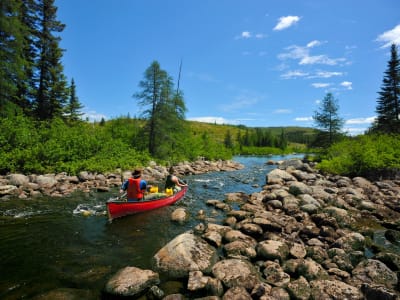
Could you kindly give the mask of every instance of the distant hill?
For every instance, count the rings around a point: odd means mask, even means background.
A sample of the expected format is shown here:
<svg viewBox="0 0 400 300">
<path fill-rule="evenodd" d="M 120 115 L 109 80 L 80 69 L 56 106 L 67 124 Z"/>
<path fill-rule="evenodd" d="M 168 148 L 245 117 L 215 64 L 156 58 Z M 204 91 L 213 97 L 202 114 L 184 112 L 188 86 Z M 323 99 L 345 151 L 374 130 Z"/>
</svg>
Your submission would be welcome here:
<svg viewBox="0 0 400 300">
<path fill-rule="evenodd" d="M 243 125 L 229 125 L 198 122 L 199 121 L 187 121 L 191 130 L 191 133 L 195 135 L 200 135 L 205 132 L 211 137 L 216 139 L 218 141 L 222 142 L 229 131 L 231 136 L 236 139 L 239 134 L 242 136 L 246 134 L 246 130 L 250 134 L 255 134 L 256 130 L 261 130 L 262 132 L 266 132 L 270 133 L 273 137 L 279 137 L 283 134 L 289 143 L 309 144 L 313 142 L 318 132 L 318 130 L 314 128 L 308 127 L 291 126 L 285 127 L 247 127 Z"/>
</svg>

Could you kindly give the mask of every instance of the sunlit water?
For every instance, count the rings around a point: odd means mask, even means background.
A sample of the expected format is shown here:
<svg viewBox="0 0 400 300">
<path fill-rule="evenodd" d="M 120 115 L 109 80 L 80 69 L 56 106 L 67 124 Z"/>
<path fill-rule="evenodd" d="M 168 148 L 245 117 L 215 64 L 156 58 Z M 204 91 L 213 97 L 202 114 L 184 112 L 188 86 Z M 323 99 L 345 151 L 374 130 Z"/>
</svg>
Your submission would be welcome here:
<svg viewBox="0 0 400 300">
<path fill-rule="evenodd" d="M 259 191 L 265 183 L 266 174 L 276 166 L 266 165 L 267 160 L 283 160 L 294 156 L 283 156 L 259 157 L 234 157 L 235 160 L 245 165 L 245 169 L 229 172 L 218 172 L 184 177 L 190 187 L 184 199 L 174 205 L 148 212 L 115 220 L 110 224 L 105 213 L 105 201 L 118 193 L 117 188 L 108 193 L 78 193 L 65 198 L 52 198 L 0 200 L 0 299 L 28 299 L 47 291 L 59 288 L 73 288 L 90 290 L 99 295 L 109 277 L 122 267 L 133 266 L 146 269 L 151 268 L 151 259 L 158 250 L 177 235 L 191 229 L 200 222 L 196 217 L 198 210 L 204 210 L 210 221 L 220 222 L 224 217 L 224 213 L 206 205 L 206 201 L 210 199 L 224 200 L 226 192 L 244 192 L 248 194 Z M 170 219 L 171 212 L 179 206 L 187 208 L 191 215 L 190 220 L 184 224 L 173 223 Z M 80 213 L 81 209 L 91 213 L 87 216 Z"/>
</svg>

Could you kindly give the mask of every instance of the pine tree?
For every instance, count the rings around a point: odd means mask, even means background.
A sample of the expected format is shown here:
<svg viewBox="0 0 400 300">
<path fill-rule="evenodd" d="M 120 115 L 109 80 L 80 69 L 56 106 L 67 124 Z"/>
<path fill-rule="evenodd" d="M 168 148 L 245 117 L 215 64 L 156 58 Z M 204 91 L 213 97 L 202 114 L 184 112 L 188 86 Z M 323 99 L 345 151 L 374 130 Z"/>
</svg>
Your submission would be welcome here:
<svg viewBox="0 0 400 300">
<path fill-rule="evenodd" d="M 383 83 L 380 91 L 376 109 L 377 114 L 377 118 L 371 130 L 384 133 L 400 133 L 400 65 L 400 61 L 395 44 L 392 44 L 391 49 L 391 57 L 388 63 L 388 66 L 383 79 Z"/>
<path fill-rule="evenodd" d="M 67 94 L 68 90 L 65 76 L 63 73 L 63 67 L 61 63 L 62 53 L 63 50 L 59 47 L 60 38 L 53 35 L 54 32 L 62 32 L 65 26 L 56 19 L 56 15 L 57 9 L 54 5 L 54 0 L 39 0 L 38 5 L 39 8 L 38 13 L 39 18 L 38 41 L 39 56 L 38 67 L 38 89 L 35 102 L 35 113 L 38 119 L 44 120 L 62 116 L 63 109 L 67 98 Z"/>
<path fill-rule="evenodd" d="M 164 158 L 171 154 L 172 149 L 176 147 L 177 140 L 180 133 L 183 129 L 184 114 L 186 110 L 185 104 L 183 100 L 182 94 L 178 91 L 174 94 L 172 78 L 168 75 L 166 71 L 162 70 L 158 62 L 154 61 L 145 71 L 144 78 L 139 84 L 141 91 L 133 95 L 138 99 L 138 104 L 145 109 L 143 111 L 143 116 L 147 121 L 146 130 L 145 134 L 148 140 L 148 151 L 153 157 Z"/>
<path fill-rule="evenodd" d="M 340 132 L 344 123 L 343 119 L 339 117 L 338 112 L 339 108 L 338 101 L 333 97 L 332 93 L 327 93 L 322 102 L 318 110 L 314 112 L 313 118 L 317 128 L 321 129 L 321 133 L 319 134 L 318 141 L 319 146 L 329 146 L 340 136 Z"/>
<path fill-rule="evenodd" d="M 80 110 L 84 107 L 83 106 L 79 101 L 79 100 L 76 94 L 76 88 L 75 83 L 73 77 L 71 80 L 71 84 L 69 88 L 69 99 L 68 103 L 65 108 L 65 114 L 66 118 L 70 121 L 75 122 L 80 120 L 83 114 Z"/>
<path fill-rule="evenodd" d="M 21 108 L 26 108 L 27 104 L 26 99 L 18 94 L 18 88 L 21 82 L 26 81 L 26 75 L 24 72 L 24 67 L 26 63 L 23 52 L 25 35 L 27 31 L 20 19 L 22 4 L 20 0 L 2 0 L 0 6 L 0 92 L 0 111 L 3 116 L 21 111 Z"/>
</svg>

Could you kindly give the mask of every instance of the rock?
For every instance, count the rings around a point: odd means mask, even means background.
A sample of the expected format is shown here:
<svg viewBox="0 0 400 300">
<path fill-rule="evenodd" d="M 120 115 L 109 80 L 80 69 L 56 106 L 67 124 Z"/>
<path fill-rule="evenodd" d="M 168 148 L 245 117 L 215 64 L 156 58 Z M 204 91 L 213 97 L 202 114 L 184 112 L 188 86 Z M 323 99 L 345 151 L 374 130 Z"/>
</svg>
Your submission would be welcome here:
<svg viewBox="0 0 400 300">
<path fill-rule="evenodd" d="M 365 245 L 365 240 L 364 236 L 359 233 L 355 232 L 351 232 L 340 238 L 330 247 L 335 248 L 340 248 L 346 251 L 348 251 L 359 250 L 364 251 Z"/>
<path fill-rule="evenodd" d="M 15 195 L 17 194 L 19 190 L 16 186 L 12 185 L 1 185 L 0 188 L 0 196 L 9 195 Z"/>
<path fill-rule="evenodd" d="M 8 176 L 9 184 L 11 185 L 18 186 L 16 187 L 23 186 L 24 186 L 28 184 L 30 180 L 28 179 L 30 178 L 22 174 L 11 174 Z"/>
<path fill-rule="evenodd" d="M 237 192 L 233 193 L 229 193 L 225 194 L 225 201 L 228 202 L 242 203 L 246 203 L 250 198 L 249 195 L 243 192 Z"/>
<path fill-rule="evenodd" d="M 297 180 L 294 176 L 283 170 L 279 169 L 275 169 L 273 170 L 267 174 L 266 183 L 270 185 L 273 184 L 283 184 L 288 181 L 297 181 Z"/>
<path fill-rule="evenodd" d="M 238 259 L 226 259 L 216 263 L 212 268 L 212 273 L 214 277 L 222 281 L 225 286 L 229 288 L 237 286 L 243 287 L 249 290 L 253 289 L 256 285 L 260 283 L 260 280 L 258 272 L 254 266 L 249 262 L 244 260 Z"/>
<path fill-rule="evenodd" d="M 176 237 L 156 253 L 152 260 L 154 268 L 157 272 L 164 273 L 172 278 L 177 278 L 188 277 L 190 271 L 201 271 L 204 273 L 210 272 L 213 265 L 218 259 L 216 249 L 199 237 L 191 233 L 183 233 Z"/>
<path fill-rule="evenodd" d="M 299 274 L 303 276 L 308 280 L 321 279 L 326 279 L 329 277 L 327 272 L 325 270 L 321 265 L 310 258 L 306 258 L 298 267 L 297 269 Z"/>
<path fill-rule="evenodd" d="M 187 287 L 189 291 L 195 291 L 200 290 L 205 288 L 208 282 L 209 278 L 210 277 L 203 276 L 203 273 L 200 271 L 191 271 L 190 273 L 189 271 L 189 276 L 188 283 Z"/>
<path fill-rule="evenodd" d="M 235 286 L 228 289 L 228 290 L 224 295 L 222 298 L 224 300 L 252 300 L 252 298 L 245 288 L 241 286 Z"/>
<path fill-rule="evenodd" d="M 287 286 L 287 289 L 289 293 L 293 299 L 303 300 L 307 300 L 309 299 L 311 294 L 310 290 L 310 286 L 308 282 L 304 277 L 300 276 L 299 279 L 291 281 Z"/>
<path fill-rule="evenodd" d="M 255 258 L 257 255 L 257 253 L 254 247 L 250 244 L 244 241 L 240 240 L 236 240 L 236 241 L 231 242 L 224 245 L 223 248 L 228 258 L 238 258 L 245 257 L 251 259 Z"/>
<path fill-rule="evenodd" d="M 290 167 L 292 167 L 294 169 L 302 169 L 303 167 L 303 162 L 299 159 L 287 159 L 289 160 L 285 160 L 279 164 L 278 168 L 281 169 L 286 169 Z"/>
<path fill-rule="evenodd" d="M 284 272 L 284 271 L 279 264 L 279 263 L 272 261 L 266 261 L 264 265 L 265 268 L 263 272 L 265 277 L 266 282 L 274 286 L 283 287 L 287 285 L 290 281 L 290 275 Z"/>
<path fill-rule="evenodd" d="M 291 245 L 289 252 L 291 256 L 293 256 L 295 258 L 303 258 L 305 257 L 307 253 L 304 245 L 303 245 L 299 243 L 293 243 L 295 244 Z"/>
<path fill-rule="evenodd" d="M 246 223 L 242 225 L 241 225 L 239 229 L 245 234 L 255 238 L 262 236 L 263 232 L 262 228 L 258 224 L 250 223 Z"/>
<path fill-rule="evenodd" d="M 134 267 L 125 267 L 119 271 L 113 276 L 109 280 L 106 284 L 105 291 L 110 294 L 118 296 L 135 296 L 141 293 L 155 284 L 159 284 L 160 282 L 158 274 L 150 270 L 144 270 Z"/>
<path fill-rule="evenodd" d="M 51 188 L 57 184 L 57 180 L 55 179 L 54 175 L 40 175 L 36 177 L 35 182 L 42 188 L 47 188 L 45 189 Z"/>
<path fill-rule="evenodd" d="M 230 230 L 226 232 L 224 236 L 224 240 L 227 242 L 240 241 L 242 241 L 251 246 L 254 247 L 257 245 L 257 241 L 253 238 L 245 234 L 238 230 Z"/>
<path fill-rule="evenodd" d="M 353 269 L 352 274 L 354 278 L 359 280 L 362 283 L 367 283 L 383 285 L 388 288 L 393 289 L 397 286 L 398 280 L 396 273 L 390 270 L 385 264 L 380 261 L 372 259 L 368 259 L 361 262 Z"/>
<path fill-rule="evenodd" d="M 311 290 L 311 298 L 314 299 L 328 300 L 329 299 L 341 299 L 358 300 L 362 300 L 363 296 L 359 289 L 343 282 L 336 280 L 315 280 L 310 282 Z"/>
<path fill-rule="evenodd" d="M 279 259 L 280 261 L 284 261 L 287 257 L 289 253 L 289 248 L 287 244 L 281 241 L 270 240 L 266 240 L 259 243 L 257 247 L 257 253 L 262 257 L 270 260 Z"/>
<path fill-rule="evenodd" d="M 376 300 L 374 299 L 381 300 L 394 300 L 398 299 L 398 297 L 394 291 L 392 291 L 388 290 L 385 286 L 380 285 L 376 285 L 365 283 L 364 282 L 361 286 L 361 291 L 362 291 L 364 295 L 366 300 Z"/>
<path fill-rule="evenodd" d="M 296 181 L 289 184 L 289 193 L 295 196 L 297 196 L 301 194 L 311 194 L 313 189 L 302 182 L 298 182 Z"/>
<path fill-rule="evenodd" d="M 171 214 L 171 220 L 178 223 L 183 223 L 189 218 L 189 214 L 187 212 L 185 208 L 176 208 Z"/>
</svg>

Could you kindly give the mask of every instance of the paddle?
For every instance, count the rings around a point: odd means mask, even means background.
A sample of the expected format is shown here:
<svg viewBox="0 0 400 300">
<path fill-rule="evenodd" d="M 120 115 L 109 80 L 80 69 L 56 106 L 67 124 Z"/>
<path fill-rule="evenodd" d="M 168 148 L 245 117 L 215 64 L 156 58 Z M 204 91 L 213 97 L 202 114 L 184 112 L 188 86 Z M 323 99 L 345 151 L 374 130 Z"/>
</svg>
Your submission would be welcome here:
<svg viewBox="0 0 400 300">
<path fill-rule="evenodd" d="M 121 199 L 125 201 L 127 201 L 127 198 L 123 199 L 122 198 L 126 197 L 127 193 L 126 191 L 125 193 L 124 193 L 116 198 L 118 199 L 116 200 L 121 200 Z"/>
</svg>

